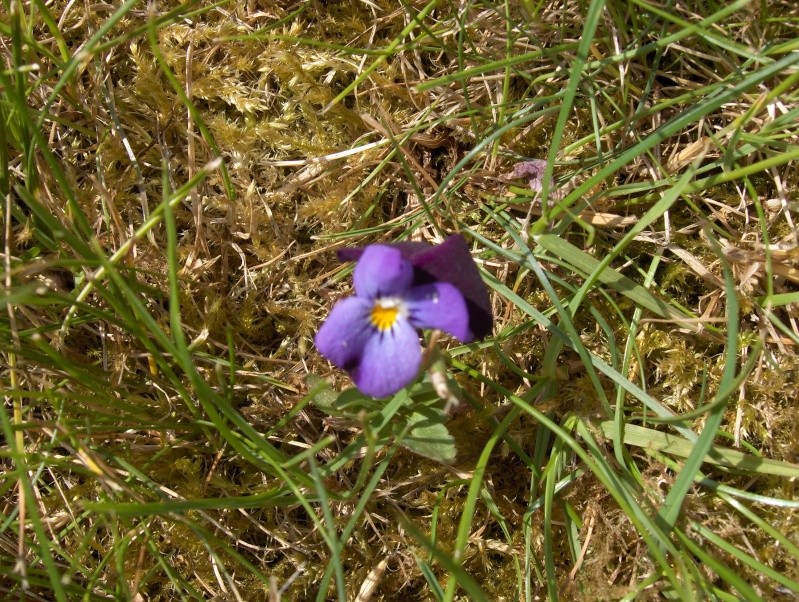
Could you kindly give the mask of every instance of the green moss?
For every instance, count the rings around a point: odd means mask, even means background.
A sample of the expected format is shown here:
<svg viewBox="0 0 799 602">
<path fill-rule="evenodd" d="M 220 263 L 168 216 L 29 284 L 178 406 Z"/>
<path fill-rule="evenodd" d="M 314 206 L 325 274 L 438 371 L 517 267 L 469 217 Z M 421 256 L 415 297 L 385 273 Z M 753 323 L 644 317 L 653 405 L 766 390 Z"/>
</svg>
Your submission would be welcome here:
<svg viewBox="0 0 799 602">
<path fill-rule="evenodd" d="M 545 2 L 533 19 L 527 5 L 441 4 L 392 53 L 384 53 L 425 3 L 340 1 L 283 6 L 253 2 L 211 5 L 158 4 L 158 16 L 179 12 L 155 26 L 159 50 L 205 127 L 189 119 L 190 111 L 166 78 L 142 29 L 153 15 L 142 6 L 128 13 L 73 73 L 65 77 L 57 35 L 72 55 L 111 15 L 62 1 L 49 4 L 58 32 L 22 3 L 31 38 L 19 41 L 26 102 L 66 179 L 59 181 L 40 148 L 27 153 L 29 140 L 10 92 L 1 101 L 8 146 L 1 174 L 10 179 L 9 256 L 13 311 L 0 325 L 8 430 L 22 430 L 36 497 L 25 524 L 25 559 L 39 577 L 31 594 L 53 599 L 30 513 L 38 509 L 43 529 L 75 587 L 101 597 L 120 597 L 138 582 L 147 600 L 211 596 L 261 600 L 286 583 L 285 599 L 313 600 L 332 555 L 321 530 L 329 507 L 337 538 L 357 510 L 351 533 L 341 551 L 346 599 L 353 599 L 383 560 L 373 600 L 436 600 L 416 561 L 431 555 L 401 524 L 406 519 L 448 554 L 453 552 L 479 457 L 512 403 L 490 383 L 512 390 L 563 427 L 604 414 L 589 368 L 568 345 L 559 350 L 550 397 L 531 398 L 548 352 L 560 340 L 495 290 L 496 344 L 457 353 L 483 377 L 453 374 L 476 407 L 463 401 L 448 424 L 459 449 L 454 466 L 440 466 L 399 449 L 386 466 L 387 450 L 366 453 L 363 416 L 326 417 L 308 405 L 306 374 L 330 375 L 341 389 L 350 382 L 313 351 L 313 334 L 334 300 L 350 291 L 334 249 L 409 236 L 430 240 L 446 230 L 474 231 L 492 243 L 474 247 L 483 269 L 566 330 L 541 282 L 493 247 L 516 250 L 507 230 L 486 211 L 507 211 L 517 231 L 531 200 L 506 196 L 515 157 L 545 158 L 559 144 L 553 199 L 558 201 L 651 132 L 703 101 L 700 92 L 724 76 L 732 85 L 776 57 L 746 63 L 720 36 L 752 50 L 795 39 L 793 24 L 779 3 L 753 5 L 719 22 L 710 35 L 691 35 L 658 51 L 614 55 L 659 41 L 674 25 L 655 13 L 607 6 L 561 140 L 552 141 L 557 111 L 526 118 L 539 108 L 559 110 L 585 24 L 580 10 Z M 750 194 L 769 199 L 796 190 L 796 170 L 777 168 L 684 195 L 611 264 L 638 283 L 658 253 L 663 253 L 651 291 L 696 318 L 694 328 L 643 313 L 626 368 L 621 364 L 636 305 L 620 291 L 593 289 L 576 309 L 568 304 L 584 280 L 528 240 L 587 350 L 678 414 L 711 401 L 722 383 L 726 305 L 722 261 L 706 233 L 720 241 L 733 271 L 740 308 L 740 360 L 762 339 L 765 351 L 730 403 L 717 441 L 788 462 L 798 462 L 796 328 L 791 307 L 762 308 L 768 281 L 777 293 L 796 292 L 796 278 L 765 270 L 764 237 L 789 249 L 775 260 L 786 270 L 797 269 L 792 212 L 770 212 L 762 225 Z M 543 508 L 526 515 L 545 489 L 535 474 L 544 469 L 558 439 L 523 412 L 488 459 L 462 565 L 492 601 L 518 599 L 518 566 L 532 559 L 531 599 L 545 596 Z M 554 497 L 551 547 L 555 582 L 562 599 L 618 600 L 658 569 L 633 522 L 577 455 L 567 452 L 558 477 L 584 472 Z M 797 102 L 792 89 L 730 133 L 724 130 L 759 101 L 751 90 L 643 153 L 584 192 L 590 210 L 638 218 L 665 192 L 660 183 L 694 141 L 713 135 L 701 178 L 777 156 L 796 134 L 772 120 Z M 78 208 L 90 226 L 90 243 L 110 258 L 163 202 L 162 165 L 174 191 L 219 153 L 227 171 L 214 170 L 174 210 L 179 295 L 170 299 L 165 226 L 155 226 L 117 262 L 120 278 L 153 322 L 132 313 L 132 299 L 100 276 L 70 325 L 63 325 L 70 305 L 100 266 L 44 231 L 21 192 L 29 185 L 31 197 L 69 233 L 77 232 Z M 781 573 L 799 580 L 798 558 L 705 489 L 688 493 L 678 527 L 700 523 Z M 612 442 L 602 440 L 599 452 L 650 515 L 661 505 L 677 474 L 648 449 L 624 448 L 636 470 L 619 468 Z M 797 497 L 792 481 L 706 469 L 724 485 L 789 501 Z M 21 503 L 10 467 L 4 485 L 3 567 L 15 567 Z M 777 598 L 776 584 L 688 531 L 689 535 L 768 597 Z M 175 306 L 199 377 L 214 395 L 193 381 L 170 350 Z M 793 541 L 799 519 L 791 508 L 752 504 L 753 511 Z M 618 243 L 626 229 L 598 225 L 588 254 L 601 260 Z M 547 226 L 580 247 L 589 243 L 587 233 L 566 218 Z M 122 506 L 201 500 L 208 508 L 159 512 Z M 47 299 L 24 288 L 62 274 L 59 295 Z M 638 421 L 647 411 L 633 393 L 625 392 L 625 419 Z M 311 456 L 322 473 L 324 499 L 308 479 Z M 3 44 L 7 80 L 15 83 L 13 44 Z M 657 599 L 669 585 L 660 579 L 639 598 Z M 597 377 L 612 405 L 618 400 L 612 379 Z M 87 510 L 93 502 L 128 508 L 129 513 Z M 328 103 L 360 76 L 356 90 L 333 107 Z M 432 572 L 444 588 L 452 576 L 433 560 Z M 238 415 L 265 438 L 258 441 L 230 417 Z M 579 562 L 568 537 L 587 547 Z M 452 79 L 425 90 L 418 86 L 441 76 Z M 57 84 L 60 89 L 42 117 L 38 114 Z M 17 460 L 6 440 L 4 468 Z M 690 252 L 704 272 L 672 251 Z M 672 105 L 689 87 L 698 95 Z M 731 587 L 700 567 L 723 590 Z M 780 319 L 792 337 L 770 325 Z M 675 4 L 679 19 L 695 19 Z M 526 54 L 525 62 L 495 63 Z M 452 171 L 475 148 L 471 162 Z"/>
</svg>

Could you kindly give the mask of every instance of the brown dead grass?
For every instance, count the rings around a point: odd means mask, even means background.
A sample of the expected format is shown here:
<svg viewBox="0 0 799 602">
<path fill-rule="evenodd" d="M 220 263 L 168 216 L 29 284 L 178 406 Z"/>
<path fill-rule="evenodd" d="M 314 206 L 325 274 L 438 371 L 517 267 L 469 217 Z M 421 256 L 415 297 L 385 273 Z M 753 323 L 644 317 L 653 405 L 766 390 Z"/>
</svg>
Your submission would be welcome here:
<svg viewBox="0 0 799 602">
<path fill-rule="evenodd" d="M 312 334 L 334 300 L 346 291 L 333 248 L 408 234 L 430 240 L 461 222 L 500 240 L 501 229 L 480 223 L 479 203 L 505 195 L 513 155 L 543 157 L 556 114 L 510 131 L 484 154 L 434 212 L 436 224 L 423 219 L 422 206 L 448 172 L 506 112 L 563 88 L 573 56 L 569 51 L 546 54 L 519 66 L 503 90 L 503 73 L 494 71 L 420 93 L 415 85 L 489 61 L 577 40 L 579 2 L 547 3 L 534 23 L 508 37 L 503 7 L 442 5 L 434 14 L 435 48 L 420 44 L 395 52 L 343 102 L 323 110 L 374 58 L 301 41 L 374 49 L 385 48 L 407 23 L 407 13 L 392 2 L 315 2 L 299 16 L 259 37 L 258 33 L 300 6 L 272 3 L 225 4 L 158 30 L 159 49 L 212 133 L 228 168 L 232 195 L 217 171 L 176 211 L 183 323 L 209 381 L 220 384 L 215 358 L 235 357 L 238 369 L 233 402 L 255 427 L 267 432 L 303 398 L 309 371 L 346 384 L 312 349 Z M 216 156 L 156 63 L 144 36 L 138 34 L 91 58 L 65 88 L 44 129 L 101 246 L 111 252 L 126 240 L 160 200 L 161 163 L 165 161 L 175 187 Z M 87 397 L 62 410 L 73 424 L 88 421 L 64 456 L 90 467 L 90 454 L 119 456 L 143 470 L 167 499 L 240 496 L 268 490 L 274 481 L 225 451 L 207 445 L 202 432 L 123 327 L 83 323 L 65 335 L 45 334 L 70 361 L 97 369 L 137 408 L 110 432 L 91 433 L 90 416 L 103 409 Z M 242 557 L 269 575 L 277 586 L 291 582 L 287 599 L 310 599 L 328 558 L 324 543 L 301 507 L 291 506 L 148 518 L 125 526 L 142 534 L 124 555 L 124 576 L 101 570 L 104 583 L 122 577 L 133 585 L 157 565 L 150 545 L 203 596 L 221 599 L 264 599 L 270 592 L 243 567 Z M 469 474 L 491 427 L 471 410 L 451 423 L 461 450 L 457 467 L 442 467 L 400 451 L 369 504 L 344 554 L 349 600 L 370 575 L 379 575 L 374 600 L 433 599 L 413 559 L 427 552 L 396 524 L 398 514 L 428 525 L 432 511 L 438 514 L 438 542 L 453 542 L 467 487 L 452 482 Z M 769 457 L 799 461 L 796 396 L 799 367 L 794 343 L 770 326 L 755 299 L 766 291 L 766 257 L 752 202 L 732 185 L 692 199 L 725 238 L 725 255 L 734 266 L 746 322 L 768 340 L 768 349 L 723 428 Z M 616 600 L 653 569 L 636 531 L 597 482 L 585 475 L 567 498 L 584 521 L 581 533 L 589 542 L 576 575 L 565 543 L 555 554 L 563 599 Z M 509 544 L 486 507 L 479 508 L 464 565 L 493 601 L 515 599 L 515 561 L 523 561 L 522 523 L 530 477 L 511 455 L 496 458 L 486 485 L 514 536 Z M 695 408 L 705 372 L 711 396 L 723 365 L 723 346 L 705 333 L 678 332 L 671 323 L 650 322 L 638 339 L 652 394 L 680 413 Z M 665 243 L 674 246 L 658 286 L 711 324 L 724 315 L 720 263 L 699 235 L 696 210 L 680 206 L 665 232 L 642 234 L 638 251 L 644 259 Z M 683 167 L 704 150 L 708 161 L 720 155 L 736 131 L 728 128 L 759 99 L 757 90 L 690 131 L 665 141 L 654 156 L 642 157 L 591 196 L 591 210 L 623 217 L 640 215 L 647 204 L 633 196 L 612 196 L 614 186 L 662 177 Z M 771 231 L 770 256 L 774 292 L 799 291 L 795 212 L 798 171 L 791 165 L 758 175 L 754 183 L 765 204 Z M 736 67 L 734 56 L 708 57 L 700 44 L 669 48 L 655 80 L 654 100 L 675 97 L 710 84 Z M 796 579 L 797 563 L 727 508 L 692 497 L 684 521 L 697 520 Z M 123 480 L 114 470 L 79 471 L 61 459 L 48 469 L 59 491 L 40 501 L 51 530 L 102 487 Z M 135 245 L 125 264 L 151 293 L 148 307 L 168 329 L 164 235 L 159 229 Z M 305 410 L 270 437 L 274 444 L 293 454 L 332 433 L 338 441 L 320 457 L 331 457 L 345 446 L 357 428 Z M 643 59 L 605 68 L 593 76 L 595 88 L 610 92 L 599 108 L 599 119 L 614 120 L 609 100 L 633 114 L 649 67 Z M 586 90 L 563 145 L 575 144 L 556 171 L 558 188 L 582 182 L 600 162 L 591 144 L 576 144 L 592 130 Z M 118 525 L 99 517 L 86 520 L 80 532 L 59 539 L 67 552 L 95 565 L 108 553 Z M 797 33 L 789 23 L 759 23 L 755 4 L 716 29 L 750 48 Z M 112 6 L 56 3 L 49 10 L 63 15 L 60 30 L 73 51 L 100 25 Z M 554 412 L 591 415 L 598 406 L 592 389 L 568 355 Z M 549 338 L 532 329 L 505 342 L 502 352 L 534 375 Z M 533 279 L 494 259 L 483 266 L 543 311 L 549 306 Z M 610 154 L 630 136 L 642 136 L 685 108 L 682 102 L 637 121 L 633 133 L 621 128 L 600 141 Z M 196 519 L 241 555 L 221 554 L 235 577 L 226 581 L 189 524 Z M 517 391 L 530 387 L 489 349 L 471 358 L 485 375 Z M 50 172 L 39 159 L 40 199 L 69 227 L 70 213 Z M 32 451 L 52 433 L 59 414 L 45 404 L 27 411 L 40 430 L 28 433 Z M 608 16 L 606 37 L 593 49 L 597 59 L 630 42 Z M 58 373 L 30 365 L 24 386 L 36 391 L 57 386 Z M 587 345 L 602 356 L 608 345 L 588 314 L 577 316 Z M 141 599 L 170 600 L 176 594 L 168 578 L 148 578 Z M 18 315 L 20 329 L 58 322 L 44 310 L 27 308 Z M 796 513 L 771 508 L 768 519 L 791 537 L 797 533 Z M 345 491 L 356 480 L 358 467 L 350 464 L 325 483 L 331 491 Z M 518 323 L 520 312 L 498 297 L 494 301 L 499 329 Z M 758 493 L 796 499 L 792 483 L 762 480 Z M 593 252 L 600 256 L 618 240 L 618 230 L 600 225 Z M 654 493 L 670 478 L 655 462 L 641 457 Z M 149 12 L 133 12 L 113 32 L 120 36 L 146 23 Z M 783 107 L 759 110 L 746 128 L 758 133 Z M 536 426 L 523 421 L 510 432 L 524 448 L 534 439 Z M 36 82 L 30 103 L 40 107 L 52 87 L 52 77 Z M 34 235 L 21 227 L 14 232 L 15 254 L 28 250 Z M 489 405 L 502 400 L 464 379 L 462 385 Z M 796 332 L 795 304 L 772 310 Z M 509 4 L 511 22 L 525 23 L 522 5 Z M 766 3 L 774 14 L 792 14 L 791 3 Z M 1 507 L 7 517 L 17 504 L 7 489 Z M 353 505 L 334 504 L 336 519 L 345 521 Z M 55 43 L 44 28 L 34 35 L 51 50 Z M 77 285 L 69 271 L 59 283 L 66 291 Z M 679 2 L 672 10 L 689 20 L 692 11 Z M 16 544 L 3 537 L 3 553 L 14 556 Z M 542 545 L 541 531 L 533 528 L 533 553 Z M 461 36 L 465 39 L 462 65 L 456 57 Z M 765 597 L 775 595 L 770 584 L 760 583 Z M 39 74 L 52 65 L 41 55 Z M 365 234 L 341 237 L 355 227 Z"/>
</svg>

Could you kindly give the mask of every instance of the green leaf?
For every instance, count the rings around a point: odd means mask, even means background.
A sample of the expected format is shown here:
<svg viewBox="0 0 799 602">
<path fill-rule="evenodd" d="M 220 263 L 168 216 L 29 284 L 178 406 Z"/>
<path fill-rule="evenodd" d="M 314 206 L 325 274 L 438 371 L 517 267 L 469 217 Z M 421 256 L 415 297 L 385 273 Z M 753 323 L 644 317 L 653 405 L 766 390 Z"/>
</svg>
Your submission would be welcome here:
<svg viewBox="0 0 799 602">
<path fill-rule="evenodd" d="M 331 385 L 322 378 L 315 374 L 309 374 L 306 379 L 309 389 L 309 395 L 314 406 L 321 411 L 330 416 L 340 416 L 341 412 L 336 407 L 336 401 L 339 393 L 332 389 Z"/>
<path fill-rule="evenodd" d="M 407 420 L 406 424 L 399 424 L 395 426 L 395 432 L 400 436 L 398 443 L 410 451 L 433 460 L 444 463 L 453 461 L 456 456 L 456 448 L 455 441 L 445 425 L 448 416 L 440 409 L 427 406 L 417 406 Z M 404 431 L 404 437 L 396 431 Z"/>
<path fill-rule="evenodd" d="M 799 465 L 782 461 L 760 457 L 724 447 L 713 445 L 704 457 L 702 462 L 737 470 L 790 478 L 799 478 Z M 684 458 L 689 457 L 695 447 L 695 443 L 677 435 L 631 424 L 625 424 L 623 440 L 625 444 Z M 604 437 L 611 439 L 615 436 L 617 427 L 613 421 L 607 420 L 597 424 Z"/>
<path fill-rule="evenodd" d="M 310 390 L 309 394 L 312 403 L 315 407 L 329 416 L 338 417 L 356 417 L 360 410 L 373 411 L 379 408 L 374 399 L 363 394 L 356 388 L 352 387 L 340 392 L 333 389 L 329 383 L 317 375 L 310 373 L 306 379 Z"/>
<path fill-rule="evenodd" d="M 596 276 L 598 281 L 627 297 L 639 306 L 643 307 L 664 318 L 677 318 L 684 317 L 673 307 L 647 290 L 642 286 L 610 267 L 606 267 L 598 272 L 600 261 L 557 235 L 543 234 L 536 237 L 535 241 L 548 251 L 571 266 L 574 271 L 588 275 L 598 271 Z"/>
<path fill-rule="evenodd" d="M 442 601 L 444 596 L 444 592 L 430 564 L 423 559 L 415 555 L 414 556 L 417 564 L 430 589 L 430 591 L 438 602 Z"/>
<path fill-rule="evenodd" d="M 365 396 L 355 388 L 347 389 L 340 393 L 336 391 L 323 379 L 316 375 L 310 374 L 307 379 L 310 390 L 309 395 L 314 406 L 330 416 L 356 418 L 362 410 L 372 414 L 369 423 L 376 433 L 389 432 L 396 437 L 398 444 L 415 453 L 439 462 L 451 462 L 456 456 L 455 440 L 446 428 L 447 414 L 440 408 L 441 402 L 429 383 L 418 383 L 410 390 L 404 389 L 399 392 L 385 405 L 372 398 Z"/>
<path fill-rule="evenodd" d="M 714 403 L 705 420 L 702 432 L 673 483 L 658 513 L 659 517 L 670 527 L 674 528 L 684 502 L 705 458 L 710 452 L 713 446 L 713 441 L 722 423 L 729 396 L 725 395 Z M 736 295 L 735 280 L 731 268 L 723 256 L 718 245 L 706 232 L 721 260 L 725 280 L 727 324 L 727 342 L 725 354 L 725 364 L 719 386 L 720 392 L 727 388 L 728 384 L 735 380 L 738 347 L 737 343 L 739 328 L 739 307 Z"/>
</svg>

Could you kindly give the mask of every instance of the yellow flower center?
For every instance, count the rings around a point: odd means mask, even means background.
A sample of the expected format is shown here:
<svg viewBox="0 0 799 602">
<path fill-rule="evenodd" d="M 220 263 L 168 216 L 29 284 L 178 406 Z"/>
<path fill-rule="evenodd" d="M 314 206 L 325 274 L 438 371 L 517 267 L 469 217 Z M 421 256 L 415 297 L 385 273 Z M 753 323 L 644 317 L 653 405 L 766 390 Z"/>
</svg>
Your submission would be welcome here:
<svg viewBox="0 0 799 602">
<path fill-rule="evenodd" d="M 370 321 L 378 330 L 383 331 L 390 330 L 396 322 L 401 309 L 398 303 L 392 300 L 388 300 L 382 299 L 375 302 L 370 314 Z"/>
</svg>

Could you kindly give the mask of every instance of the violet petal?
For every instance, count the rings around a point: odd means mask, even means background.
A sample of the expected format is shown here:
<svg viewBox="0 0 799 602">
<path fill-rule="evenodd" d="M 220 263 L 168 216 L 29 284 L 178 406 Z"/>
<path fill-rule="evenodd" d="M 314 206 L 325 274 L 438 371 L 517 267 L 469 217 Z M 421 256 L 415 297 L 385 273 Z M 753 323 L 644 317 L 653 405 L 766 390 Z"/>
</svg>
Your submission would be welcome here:
<svg viewBox="0 0 799 602">
<path fill-rule="evenodd" d="M 350 370 L 359 364 L 365 348 L 370 337 L 374 332 L 370 322 L 370 313 L 372 306 L 372 302 L 366 299 L 355 297 L 349 297 L 341 300 L 335 305 L 315 336 L 315 344 L 320 353 L 336 366 L 341 369 Z"/>
<path fill-rule="evenodd" d="M 356 266 L 353 275 L 354 286 L 357 296 L 372 299 L 383 296 L 400 296 L 409 288 L 413 279 L 413 269 L 410 263 L 403 258 L 400 250 L 384 245 L 370 245 L 365 249 Z"/>
<path fill-rule="evenodd" d="M 418 335 L 413 327 L 404 319 L 399 319 L 390 330 L 382 332 L 374 332 L 367 342 L 359 365 L 349 372 L 360 390 L 365 394 L 377 397 L 384 397 L 395 393 L 412 382 L 419 372 L 422 354 Z"/>
<path fill-rule="evenodd" d="M 436 282 L 447 282 L 455 286 L 464 298 L 469 316 L 469 328 L 474 338 L 480 339 L 490 334 L 493 327 L 493 321 L 490 300 L 486 286 L 471 255 L 468 245 L 461 235 L 452 235 L 441 244 L 420 253 L 415 253 L 411 259 L 414 269 L 414 285 Z"/>
<path fill-rule="evenodd" d="M 411 263 L 414 269 L 413 285 L 429 284 L 436 282 L 448 282 L 454 285 L 461 293 L 466 303 L 469 316 L 469 328 L 473 338 L 479 339 L 489 335 L 493 328 L 493 321 L 490 300 L 486 286 L 472 257 L 467 243 L 460 234 L 453 234 L 439 245 L 433 246 L 423 242 L 407 241 L 385 245 L 399 250 L 403 258 Z M 337 254 L 341 260 L 358 261 L 369 247 L 340 249 Z"/>
<path fill-rule="evenodd" d="M 409 313 L 409 321 L 414 327 L 422 329 L 436 329 L 444 331 L 454 336 L 462 342 L 469 342 L 473 337 L 469 327 L 469 316 L 464 298 L 454 285 L 447 283 L 441 282 L 413 287 L 405 299 Z"/>
<path fill-rule="evenodd" d="M 534 159 L 516 163 L 513 172 L 508 176 L 511 178 L 518 178 L 527 177 L 529 186 L 532 190 L 537 192 L 542 190 L 543 178 L 547 164 L 545 160 Z"/>
</svg>

